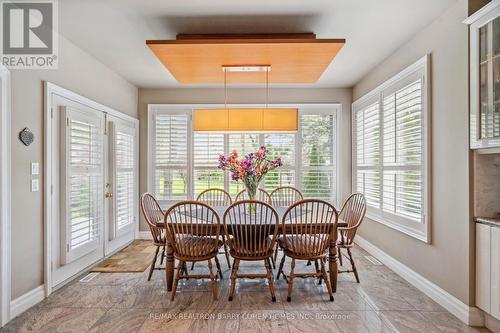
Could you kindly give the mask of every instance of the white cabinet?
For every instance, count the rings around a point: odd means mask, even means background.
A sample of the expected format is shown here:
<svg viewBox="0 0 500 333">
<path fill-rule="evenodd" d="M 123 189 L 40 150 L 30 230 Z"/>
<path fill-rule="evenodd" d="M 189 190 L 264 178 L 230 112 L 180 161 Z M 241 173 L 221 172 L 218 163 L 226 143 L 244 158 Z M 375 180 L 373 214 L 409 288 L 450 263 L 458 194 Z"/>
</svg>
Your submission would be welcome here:
<svg viewBox="0 0 500 333">
<path fill-rule="evenodd" d="M 500 227 L 477 223 L 476 228 L 476 306 L 492 316 L 500 320 Z"/>
<path fill-rule="evenodd" d="M 475 256 L 476 260 L 476 306 L 490 314 L 491 296 L 490 288 L 491 284 L 491 227 L 487 225 L 476 223 L 476 252 Z"/>
<path fill-rule="evenodd" d="M 469 29 L 470 37 L 470 143 L 471 149 L 481 148 L 500 147 L 500 0 L 494 0 L 467 19 L 465 22 L 470 25 Z"/>
<path fill-rule="evenodd" d="M 500 320 L 500 227 L 491 227 L 491 305 L 490 314 L 496 318 Z"/>
</svg>

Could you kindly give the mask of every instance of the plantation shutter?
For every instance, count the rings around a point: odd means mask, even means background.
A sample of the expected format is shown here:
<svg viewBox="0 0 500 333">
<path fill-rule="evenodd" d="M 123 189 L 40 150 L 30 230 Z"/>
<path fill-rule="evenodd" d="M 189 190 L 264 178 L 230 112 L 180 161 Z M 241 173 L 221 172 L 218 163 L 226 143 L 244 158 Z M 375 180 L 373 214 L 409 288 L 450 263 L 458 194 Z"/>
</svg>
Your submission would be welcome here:
<svg viewBox="0 0 500 333">
<path fill-rule="evenodd" d="M 334 129 L 336 128 L 334 113 L 323 113 L 313 114 L 305 113 L 300 115 L 300 126 L 302 145 L 301 170 L 301 188 L 305 198 L 315 198 L 332 201 L 335 201 L 335 192 L 337 187 L 335 183 L 335 174 L 336 170 L 335 161 L 335 146 L 336 146 Z"/>
<path fill-rule="evenodd" d="M 136 194 L 136 167 L 135 154 L 136 131 L 133 124 L 128 126 L 120 122 L 109 122 L 110 149 L 111 155 L 110 172 L 111 184 L 113 188 L 113 193 L 110 224 L 110 239 L 114 239 L 122 234 L 130 231 L 130 227 L 134 224 L 136 213 L 136 206 L 135 202 Z"/>
<path fill-rule="evenodd" d="M 422 93 L 422 78 L 392 92 L 385 92 L 383 100 L 384 129 L 383 142 L 383 207 L 384 211 L 399 215 L 420 222 L 422 218 L 423 196 L 423 176 L 422 172 L 423 156 L 423 116 Z"/>
<path fill-rule="evenodd" d="M 430 169 L 426 155 L 429 149 L 426 137 L 429 130 L 427 121 L 428 113 L 426 102 L 427 94 L 426 80 L 428 73 L 427 56 L 413 65 L 412 69 L 386 82 L 361 100 L 354 103 L 353 139 L 353 174 L 356 190 L 365 194 L 368 206 L 367 216 L 376 221 L 424 241 L 428 242 L 429 228 L 427 221 L 428 206 L 428 190 L 426 186 Z"/>
<path fill-rule="evenodd" d="M 84 112 L 65 107 L 63 111 L 64 117 L 61 122 L 62 130 L 62 160 L 66 164 L 62 167 L 61 190 L 61 198 L 62 218 L 66 219 L 62 225 L 62 238 L 65 248 L 62 252 L 62 263 L 67 264 L 97 249 L 103 223 L 103 135 L 102 131 L 103 119 L 102 114 L 88 110 Z"/>
<path fill-rule="evenodd" d="M 357 168 L 356 173 L 357 191 L 365 194 L 368 205 L 375 208 L 380 208 L 381 199 L 380 195 L 381 191 L 380 152 L 380 115 L 379 102 L 377 101 L 359 110 L 355 113 L 356 131 L 356 156 Z"/>
<path fill-rule="evenodd" d="M 154 137 L 153 161 L 155 166 L 154 173 L 153 185 L 155 196 L 160 200 L 183 200 L 188 198 L 188 144 L 189 116 L 186 114 L 156 114 Z"/>
<path fill-rule="evenodd" d="M 195 132 L 193 142 L 193 172 L 194 170 L 193 181 L 194 193 L 195 197 L 204 190 L 211 188 L 219 188 L 224 189 L 224 175 L 223 171 L 217 168 L 219 154 L 224 154 L 224 134 L 212 133 Z"/>
<path fill-rule="evenodd" d="M 227 154 L 231 153 L 234 149 L 243 156 L 249 153 L 257 151 L 259 148 L 259 134 L 242 134 L 228 134 L 228 149 Z M 229 179 L 229 192 L 232 196 L 236 196 L 238 192 L 245 188 L 245 187 L 242 181 L 234 181 L 230 179 L 230 175 L 228 175 Z"/>
<path fill-rule="evenodd" d="M 264 179 L 264 189 L 269 192 L 280 186 L 295 186 L 295 152 L 296 148 L 295 141 L 295 134 L 265 134 L 264 139 L 265 145 L 270 152 L 268 157 L 272 160 L 281 156 L 283 162 L 283 166 L 269 172 Z"/>
</svg>

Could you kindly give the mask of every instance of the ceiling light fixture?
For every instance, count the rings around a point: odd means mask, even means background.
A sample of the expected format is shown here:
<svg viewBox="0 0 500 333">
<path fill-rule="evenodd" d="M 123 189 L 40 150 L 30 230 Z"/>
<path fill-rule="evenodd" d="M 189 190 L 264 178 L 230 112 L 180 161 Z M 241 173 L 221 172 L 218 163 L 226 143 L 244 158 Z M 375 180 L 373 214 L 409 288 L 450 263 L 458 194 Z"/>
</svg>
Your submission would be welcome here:
<svg viewBox="0 0 500 333">
<path fill-rule="evenodd" d="M 269 78 L 271 70 L 271 65 L 249 65 L 245 66 L 221 66 L 224 73 L 224 109 L 198 109 L 193 111 L 193 127 L 194 131 L 203 132 L 247 132 L 256 133 L 279 132 L 293 133 L 297 131 L 298 125 L 298 110 L 295 108 L 269 108 Z M 266 71 L 266 93 L 265 108 L 228 108 L 228 95 L 227 72 L 262 72 Z"/>
</svg>

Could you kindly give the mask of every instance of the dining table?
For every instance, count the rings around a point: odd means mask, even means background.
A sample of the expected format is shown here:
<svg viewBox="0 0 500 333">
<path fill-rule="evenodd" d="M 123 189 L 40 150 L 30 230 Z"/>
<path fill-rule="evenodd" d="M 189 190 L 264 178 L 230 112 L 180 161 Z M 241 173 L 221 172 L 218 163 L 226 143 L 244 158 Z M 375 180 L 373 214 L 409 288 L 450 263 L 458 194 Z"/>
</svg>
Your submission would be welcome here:
<svg viewBox="0 0 500 333">
<path fill-rule="evenodd" d="M 337 242 L 337 228 L 342 227 L 347 227 L 347 223 L 338 218 L 335 228 L 332 239 L 331 238 L 328 250 L 329 277 L 333 292 L 336 291 L 338 271 Z M 167 290 L 171 291 L 173 286 L 175 265 L 174 250 L 172 245 L 167 238 L 166 247 L 166 268 L 165 266 L 166 276 Z M 291 225 L 284 224 L 284 231 L 283 228 L 283 217 L 289 207 L 274 207 L 278 215 L 279 219 L 278 229 L 277 231 L 278 235 L 291 232 Z M 223 218 L 228 206 L 215 206 L 217 207 L 212 207 L 217 214 L 220 220 L 221 228 L 223 224 Z M 203 226 L 209 229 L 207 234 L 215 235 L 216 231 L 215 224 L 211 224 L 203 223 Z M 157 226 L 164 228 L 165 226 L 163 222 L 158 222 Z"/>
</svg>

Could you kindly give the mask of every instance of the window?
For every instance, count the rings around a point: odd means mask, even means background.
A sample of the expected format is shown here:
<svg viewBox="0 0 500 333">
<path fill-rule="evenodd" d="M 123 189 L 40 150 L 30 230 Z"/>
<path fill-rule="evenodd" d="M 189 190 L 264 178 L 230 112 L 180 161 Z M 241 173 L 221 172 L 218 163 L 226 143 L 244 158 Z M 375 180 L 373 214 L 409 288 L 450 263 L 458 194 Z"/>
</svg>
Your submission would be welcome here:
<svg viewBox="0 0 500 333">
<path fill-rule="evenodd" d="M 429 226 L 427 206 L 428 199 L 427 182 L 429 172 L 428 159 L 427 134 L 429 130 L 427 120 L 427 56 L 353 104 L 353 185 L 356 191 L 364 193 L 367 199 L 368 209 L 368 217 L 425 241 L 429 239 L 428 234 Z"/>
<path fill-rule="evenodd" d="M 299 131 L 295 133 L 232 133 L 228 134 L 196 132 L 191 131 L 191 108 L 187 105 L 185 111 L 179 111 L 178 105 L 174 111 L 167 106 L 156 106 L 150 113 L 153 131 L 150 135 L 151 149 L 150 159 L 151 169 L 150 188 L 161 201 L 171 202 L 195 197 L 202 191 L 209 188 L 223 188 L 234 197 L 244 186 L 242 182 L 232 181 L 229 175 L 218 169 L 218 155 L 222 153 L 226 154 L 236 149 L 241 155 L 255 151 L 264 144 L 271 152 L 271 158 L 282 157 L 284 163 L 282 167 L 267 174 L 261 186 L 269 191 L 281 186 L 292 186 L 302 189 L 305 197 L 322 199 L 336 202 L 338 192 L 336 178 L 337 152 L 336 154 L 337 110 L 338 106 L 318 107 L 299 109 Z"/>
<path fill-rule="evenodd" d="M 334 196 L 333 190 L 337 188 L 335 181 L 335 149 L 336 145 L 334 131 L 336 127 L 336 123 L 334 115 L 330 114 L 304 114 L 300 116 L 301 124 L 301 138 L 302 144 L 301 173 L 301 188 L 305 198 L 318 198 L 328 200 Z"/>
</svg>

